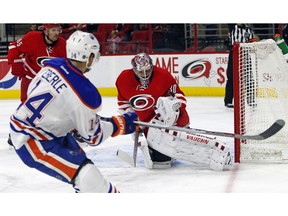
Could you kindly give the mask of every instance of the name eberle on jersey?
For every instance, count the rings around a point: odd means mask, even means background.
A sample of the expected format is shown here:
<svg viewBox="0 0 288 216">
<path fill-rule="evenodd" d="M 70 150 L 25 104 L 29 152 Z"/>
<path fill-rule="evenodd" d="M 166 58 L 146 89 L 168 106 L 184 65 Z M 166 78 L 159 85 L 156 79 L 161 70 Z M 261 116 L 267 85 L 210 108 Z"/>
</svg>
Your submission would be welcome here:
<svg viewBox="0 0 288 216">
<path fill-rule="evenodd" d="M 47 83 L 50 83 L 52 87 L 56 90 L 57 93 L 60 93 L 60 90 L 65 87 L 66 89 L 67 87 L 67 86 L 61 78 L 54 72 L 50 69 L 48 69 L 44 74 L 43 72 L 42 78 L 43 78 L 49 82 Z"/>
</svg>

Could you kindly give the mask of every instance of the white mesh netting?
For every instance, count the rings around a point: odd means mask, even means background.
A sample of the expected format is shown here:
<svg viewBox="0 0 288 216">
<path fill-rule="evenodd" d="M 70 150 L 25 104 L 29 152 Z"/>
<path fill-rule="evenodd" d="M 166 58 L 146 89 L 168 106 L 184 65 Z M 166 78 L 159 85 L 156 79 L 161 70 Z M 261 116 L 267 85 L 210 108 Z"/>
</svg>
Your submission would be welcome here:
<svg viewBox="0 0 288 216">
<path fill-rule="evenodd" d="M 239 119 L 235 120 L 235 124 L 240 124 L 240 134 L 257 134 L 262 132 L 272 125 L 277 119 L 281 119 L 285 120 L 286 124 L 283 129 L 273 136 L 263 141 L 247 140 L 240 141 L 240 160 L 288 160 L 288 132 L 287 128 L 288 122 L 288 65 L 281 51 L 273 39 L 269 39 L 253 43 L 246 43 L 240 44 L 239 50 L 239 98 L 234 98 L 240 101 Z"/>
</svg>

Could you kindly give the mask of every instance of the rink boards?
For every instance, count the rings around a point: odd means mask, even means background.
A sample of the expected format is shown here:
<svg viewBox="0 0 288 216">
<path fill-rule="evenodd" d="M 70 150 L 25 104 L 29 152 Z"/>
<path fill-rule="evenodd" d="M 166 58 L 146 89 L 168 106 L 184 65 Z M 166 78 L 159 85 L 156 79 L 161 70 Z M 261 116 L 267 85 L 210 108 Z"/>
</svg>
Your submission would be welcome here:
<svg viewBox="0 0 288 216">
<path fill-rule="evenodd" d="M 208 53 L 186 54 L 181 53 L 173 54 L 151 54 L 154 65 L 161 67 L 166 68 L 177 81 L 179 83 L 180 87 L 187 96 L 224 96 L 226 80 L 226 72 L 228 60 L 228 53 Z M 86 75 L 99 90 L 103 96 L 117 96 L 117 91 L 115 87 L 115 80 L 122 70 L 132 68 L 130 63 L 134 55 L 115 55 L 113 56 L 101 56 L 99 62 L 93 66 L 92 70 Z M 6 59 L 0 59 L 0 99 L 8 99 L 19 98 L 20 94 L 20 84 L 19 79 L 11 74 L 11 68 Z"/>
</svg>

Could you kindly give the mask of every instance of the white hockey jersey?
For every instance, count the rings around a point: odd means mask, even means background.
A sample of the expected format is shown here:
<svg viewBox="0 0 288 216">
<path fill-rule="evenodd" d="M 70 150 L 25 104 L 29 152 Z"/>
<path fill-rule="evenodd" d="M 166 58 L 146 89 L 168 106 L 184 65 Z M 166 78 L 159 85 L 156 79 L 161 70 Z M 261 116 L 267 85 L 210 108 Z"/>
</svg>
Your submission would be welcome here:
<svg viewBox="0 0 288 216">
<path fill-rule="evenodd" d="M 12 142 L 17 150 L 30 138 L 41 140 L 49 140 L 65 136 L 69 132 L 76 129 L 78 132 L 88 144 L 97 145 L 112 135 L 113 131 L 113 125 L 109 122 L 100 121 L 100 116 L 97 115 L 101 108 L 102 99 L 97 89 L 69 60 L 61 58 L 56 58 L 45 62 L 45 65 L 33 80 L 29 86 L 28 93 L 28 97 L 25 103 L 21 105 L 11 117 L 10 127 L 10 131 Z"/>
</svg>

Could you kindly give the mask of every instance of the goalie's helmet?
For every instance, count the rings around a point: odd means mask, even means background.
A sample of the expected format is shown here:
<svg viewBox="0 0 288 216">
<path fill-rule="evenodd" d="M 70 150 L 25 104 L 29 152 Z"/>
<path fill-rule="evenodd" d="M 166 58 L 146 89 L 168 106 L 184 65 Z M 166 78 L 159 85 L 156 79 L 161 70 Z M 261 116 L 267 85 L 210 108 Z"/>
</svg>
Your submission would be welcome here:
<svg viewBox="0 0 288 216">
<path fill-rule="evenodd" d="M 79 30 L 77 31 L 76 31 L 72 34 L 70 36 L 66 42 L 66 50 L 67 58 L 70 59 L 82 62 L 88 62 L 89 57 L 92 52 L 95 56 L 94 55 L 94 60 L 91 66 L 86 68 L 91 68 L 92 65 L 99 60 L 100 56 L 100 45 L 97 39 L 93 34 L 85 32 Z"/>
<path fill-rule="evenodd" d="M 146 88 L 149 84 L 149 80 L 152 74 L 153 70 L 153 63 L 151 57 L 145 53 L 138 53 L 131 61 L 132 66 L 135 74 L 140 80 L 141 84 L 145 86 Z"/>
</svg>

